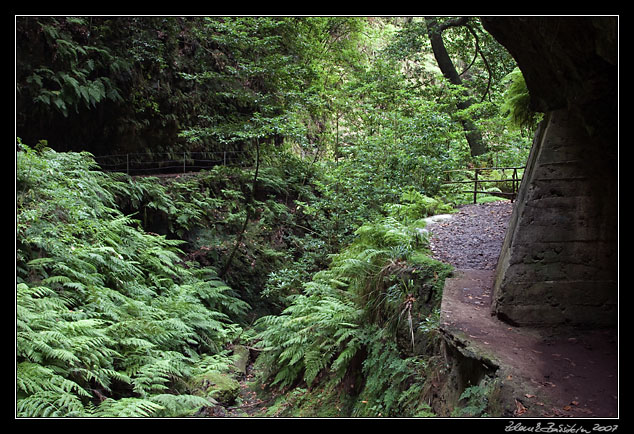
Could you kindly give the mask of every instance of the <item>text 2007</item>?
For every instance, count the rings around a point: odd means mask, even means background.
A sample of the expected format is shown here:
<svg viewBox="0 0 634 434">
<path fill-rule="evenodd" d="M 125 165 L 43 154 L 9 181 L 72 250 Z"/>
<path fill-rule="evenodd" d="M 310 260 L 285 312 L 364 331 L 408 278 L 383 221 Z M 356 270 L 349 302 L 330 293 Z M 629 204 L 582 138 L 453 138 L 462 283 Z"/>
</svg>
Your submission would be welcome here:
<svg viewBox="0 0 634 434">
<path fill-rule="evenodd" d="M 593 427 L 593 431 L 596 432 L 605 432 L 607 433 L 614 432 L 618 429 L 618 425 L 607 425 L 603 426 L 596 423 Z"/>
</svg>

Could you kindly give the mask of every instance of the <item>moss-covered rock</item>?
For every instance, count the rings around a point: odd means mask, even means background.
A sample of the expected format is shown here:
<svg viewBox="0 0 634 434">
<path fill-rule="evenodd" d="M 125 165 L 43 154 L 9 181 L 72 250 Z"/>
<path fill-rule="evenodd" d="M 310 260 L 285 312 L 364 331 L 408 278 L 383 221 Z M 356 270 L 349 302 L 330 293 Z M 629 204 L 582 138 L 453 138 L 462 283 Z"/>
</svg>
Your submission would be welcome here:
<svg viewBox="0 0 634 434">
<path fill-rule="evenodd" d="M 231 375 L 214 371 L 211 371 L 192 378 L 189 383 L 190 389 L 194 395 L 211 399 L 215 403 L 227 405 L 234 403 L 240 392 L 240 385 L 238 381 L 234 379 Z"/>
<path fill-rule="evenodd" d="M 247 367 L 250 355 L 250 352 L 248 348 L 242 345 L 235 345 L 233 349 L 233 354 L 234 366 L 237 372 L 241 374 L 246 375 L 247 371 Z"/>
</svg>

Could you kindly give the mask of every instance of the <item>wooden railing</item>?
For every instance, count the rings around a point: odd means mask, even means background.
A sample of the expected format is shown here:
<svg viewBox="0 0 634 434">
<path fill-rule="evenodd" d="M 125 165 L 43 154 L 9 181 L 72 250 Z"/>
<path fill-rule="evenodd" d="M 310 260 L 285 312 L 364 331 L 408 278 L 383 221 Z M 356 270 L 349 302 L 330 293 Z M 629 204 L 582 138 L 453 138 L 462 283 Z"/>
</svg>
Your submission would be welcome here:
<svg viewBox="0 0 634 434">
<path fill-rule="evenodd" d="M 509 197 L 513 202 L 517 195 L 522 177 L 518 175 L 518 170 L 524 170 L 525 166 L 521 167 L 495 167 L 483 168 L 457 169 L 445 171 L 448 175 L 453 172 L 470 172 L 474 173 L 474 179 L 466 180 L 444 182 L 443 185 L 458 184 L 473 184 L 473 190 L 461 191 L 461 193 L 468 193 L 473 194 L 473 204 L 477 203 L 477 194 L 483 194 L 492 195 L 505 197 Z M 490 192 L 478 189 L 485 183 L 507 183 L 511 181 L 511 191 Z M 502 179 L 486 179 L 481 176 L 488 171 L 494 170 L 502 170 Z M 506 175 L 506 171 L 512 171 L 511 178 L 504 178 Z"/>
</svg>

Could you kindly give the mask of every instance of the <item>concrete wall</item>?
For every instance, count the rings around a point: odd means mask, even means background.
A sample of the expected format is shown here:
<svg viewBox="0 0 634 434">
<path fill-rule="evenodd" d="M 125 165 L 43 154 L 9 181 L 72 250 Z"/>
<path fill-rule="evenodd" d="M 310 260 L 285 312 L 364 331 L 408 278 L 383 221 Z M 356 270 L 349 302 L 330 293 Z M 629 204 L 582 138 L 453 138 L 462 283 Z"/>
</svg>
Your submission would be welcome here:
<svg viewBox="0 0 634 434">
<path fill-rule="evenodd" d="M 604 138 L 589 134 L 579 117 L 571 115 L 566 109 L 560 109 L 549 113 L 536 135 L 516 205 L 507 232 L 497 269 L 493 294 L 492 313 L 503 320 L 520 325 L 548 326 L 568 324 L 593 327 L 617 325 L 617 216 L 617 157 L 600 144 Z"/>
</svg>

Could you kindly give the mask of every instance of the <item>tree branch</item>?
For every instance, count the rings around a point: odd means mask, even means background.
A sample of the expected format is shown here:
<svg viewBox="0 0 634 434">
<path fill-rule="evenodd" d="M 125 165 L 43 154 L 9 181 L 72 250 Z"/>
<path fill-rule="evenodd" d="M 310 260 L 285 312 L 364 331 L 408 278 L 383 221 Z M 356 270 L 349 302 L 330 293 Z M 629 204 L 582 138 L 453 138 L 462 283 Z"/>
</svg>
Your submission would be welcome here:
<svg viewBox="0 0 634 434">
<path fill-rule="evenodd" d="M 456 70 L 454 65 L 445 47 L 442 36 L 442 30 L 451 27 L 455 27 L 459 25 L 465 26 L 468 21 L 468 17 L 462 17 L 446 21 L 440 25 L 435 17 L 425 17 L 425 22 L 427 26 L 427 30 L 434 56 L 443 75 L 446 78 L 453 84 L 458 86 L 462 86 L 462 81 Z M 479 131 L 472 121 L 465 118 L 462 122 L 466 138 L 469 144 L 472 156 L 483 155 L 486 151 L 486 146 Z M 464 110 L 470 107 L 473 103 L 471 98 L 465 89 L 463 95 L 464 99 L 457 102 L 458 109 Z M 478 51 L 479 46 L 476 39 L 476 45 Z"/>
<path fill-rule="evenodd" d="M 479 53 L 487 70 L 488 76 L 487 87 L 480 101 L 481 102 L 483 101 L 490 90 L 492 81 L 492 74 L 490 66 L 483 53 L 479 45 L 479 39 L 474 29 L 470 25 L 465 25 L 465 26 L 475 39 L 476 58 L 478 53 Z M 470 68 L 473 62 L 469 67 Z M 475 56 L 474 59 L 475 62 Z"/>
<path fill-rule="evenodd" d="M 476 47 L 475 51 L 474 56 L 471 62 L 459 75 L 461 76 L 464 74 L 472 67 L 476 60 L 478 56 L 478 52 L 479 52 L 477 45 L 477 40 L 476 43 Z"/>
<path fill-rule="evenodd" d="M 447 29 L 452 27 L 456 27 L 465 26 L 468 22 L 470 17 L 459 17 L 452 19 L 444 22 L 440 24 L 437 24 L 438 31 L 442 32 L 443 31 Z"/>
</svg>

